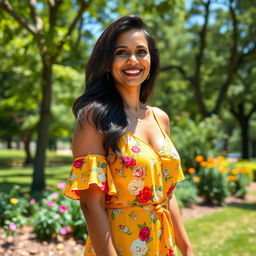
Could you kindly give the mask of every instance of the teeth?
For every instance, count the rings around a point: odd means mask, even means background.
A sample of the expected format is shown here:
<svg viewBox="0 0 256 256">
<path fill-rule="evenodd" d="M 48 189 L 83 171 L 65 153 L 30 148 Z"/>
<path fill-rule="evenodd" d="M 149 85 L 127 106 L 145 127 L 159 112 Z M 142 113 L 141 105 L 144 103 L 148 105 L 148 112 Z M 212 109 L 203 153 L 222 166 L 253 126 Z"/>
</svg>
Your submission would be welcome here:
<svg viewBox="0 0 256 256">
<path fill-rule="evenodd" d="M 123 72 L 126 72 L 124 73 L 132 74 L 136 74 L 140 73 L 140 70 L 127 70 Z"/>
</svg>

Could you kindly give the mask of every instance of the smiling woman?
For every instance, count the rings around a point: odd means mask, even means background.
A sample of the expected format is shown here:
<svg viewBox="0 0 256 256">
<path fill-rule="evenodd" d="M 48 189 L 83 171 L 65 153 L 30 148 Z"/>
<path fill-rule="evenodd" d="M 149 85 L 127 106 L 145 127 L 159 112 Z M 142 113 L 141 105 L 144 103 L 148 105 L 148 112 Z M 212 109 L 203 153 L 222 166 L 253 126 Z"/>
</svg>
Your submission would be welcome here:
<svg viewBox="0 0 256 256">
<path fill-rule="evenodd" d="M 147 105 L 146 102 L 151 95 L 159 69 L 159 56 L 155 42 L 148 32 L 144 23 L 138 16 L 126 16 L 119 19 L 107 27 L 96 43 L 86 67 L 86 92 L 76 100 L 73 110 L 77 119 L 77 123 L 73 139 L 73 152 L 74 160 L 65 191 L 65 195 L 73 199 L 80 200 L 80 205 L 85 217 L 89 235 L 86 243 L 85 256 L 92 256 L 167 256 L 176 255 L 176 244 L 184 256 L 193 256 L 192 248 L 184 228 L 174 194 L 176 183 L 184 179 L 180 158 L 169 136 L 169 119 L 167 114 L 160 109 Z"/>
</svg>

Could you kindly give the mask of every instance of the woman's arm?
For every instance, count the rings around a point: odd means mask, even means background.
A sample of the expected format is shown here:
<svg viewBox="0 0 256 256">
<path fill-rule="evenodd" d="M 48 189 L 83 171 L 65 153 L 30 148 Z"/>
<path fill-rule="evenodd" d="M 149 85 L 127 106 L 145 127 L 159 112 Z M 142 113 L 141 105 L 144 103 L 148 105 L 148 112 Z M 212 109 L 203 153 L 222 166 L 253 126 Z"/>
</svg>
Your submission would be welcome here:
<svg viewBox="0 0 256 256">
<path fill-rule="evenodd" d="M 177 245 L 183 256 L 194 256 L 191 243 L 190 242 L 187 234 L 184 227 L 181 215 L 177 201 L 175 195 L 173 194 L 171 199 L 169 201 L 169 208 L 171 215 L 174 230 L 175 240 L 175 241 Z"/>
<path fill-rule="evenodd" d="M 169 201 L 169 209 L 171 213 L 171 216 L 174 228 L 174 234 L 176 243 L 183 256 L 194 256 L 193 252 L 192 247 L 187 234 L 184 227 L 181 215 L 177 201 L 175 195 L 173 195 L 171 199 Z M 168 115 L 163 111 L 160 109 L 155 107 L 154 109 L 156 110 L 158 116 L 162 126 L 165 130 L 168 135 L 170 136 L 170 123 Z"/>
<path fill-rule="evenodd" d="M 95 184 L 91 184 L 87 190 L 79 190 L 80 200 L 80 205 L 84 215 L 86 222 L 87 227 L 92 243 L 94 249 L 97 256 L 118 256 L 115 249 L 114 242 L 110 227 L 105 210 L 105 193 Z M 95 127 L 92 122 L 92 118 L 89 118 L 89 123 L 84 117 L 81 121 L 82 127 L 78 124 L 77 125 L 74 134 L 72 144 L 73 157 L 75 158 L 91 154 L 106 155 L 103 147 L 103 135 L 97 131 Z"/>
</svg>

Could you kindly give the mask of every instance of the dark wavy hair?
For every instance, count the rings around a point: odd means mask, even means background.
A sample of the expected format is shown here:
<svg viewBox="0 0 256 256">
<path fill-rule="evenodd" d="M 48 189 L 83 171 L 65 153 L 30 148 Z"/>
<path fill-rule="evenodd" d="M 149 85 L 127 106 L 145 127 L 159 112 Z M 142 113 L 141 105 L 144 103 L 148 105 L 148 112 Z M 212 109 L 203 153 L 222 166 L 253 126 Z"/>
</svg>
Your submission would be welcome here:
<svg viewBox="0 0 256 256">
<path fill-rule="evenodd" d="M 95 45 L 86 67 L 86 86 L 85 91 L 75 102 L 73 106 L 73 112 L 77 120 L 81 124 L 81 120 L 85 115 L 89 122 L 88 116 L 91 116 L 92 121 L 98 131 L 102 132 L 104 135 L 103 146 L 107 156 L 108 154 L 109 156 L 110 148 L 117 157 L 122 157 L 121 151 L 118 147 L 118 139 L 126 133 L 128 125 L 127 117 L 124 110 L 124 104 L 122 98 L 116 88 L 113 78 L 109 72 L 109 78 L 107 75 L 108 70 L 110 70 L 113 62 L 115 46 L 115 42 L 119 34 L 132 29 L 136 29 L 144 31 L 145 37 L 147 41 L 151 58 L 150 73 L 150 77 L 141 84 L 140 95 L 139 99 L 143 103 L 145 103 L 151 95 L 159 70 L 159 54 L 154 40 L 147 30 L 146 26 L 140 17 L 129 15 L 120 18 L 108 26 L 99 38 Z"/>
</svg>

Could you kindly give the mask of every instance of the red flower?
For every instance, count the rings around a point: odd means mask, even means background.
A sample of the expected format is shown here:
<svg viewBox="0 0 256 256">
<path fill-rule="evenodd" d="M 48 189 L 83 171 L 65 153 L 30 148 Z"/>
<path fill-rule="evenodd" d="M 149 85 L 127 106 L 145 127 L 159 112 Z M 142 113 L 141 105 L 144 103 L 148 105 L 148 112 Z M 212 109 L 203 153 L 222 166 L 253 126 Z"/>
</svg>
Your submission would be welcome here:
<svg viewBox="0 0 256 256">
<path fill-rule="evenodd" d="M 175 256 L 175 255 L 172 249 L 169 249 L 169 256 Z"/>
<path fill-rule="evenodd" d="M 170 187 L 168 190 L 167 194 L 168 196 L 171 192 L 172 194 L 172 191 L 175 189 L 176 183 L 175 185 Z"/>
<path fill-rule="evenodd" d="M 125 166 L 126 167 L 131 167 L 136 165 L 136 160 L 128 156 L 124 156 L 123 159 Z"/>
<path fill-rule="evenodd" d="M 109 188 L 107 182 L 105 181 L 106 182 L 102 182 L 101 190 L 105 191 L 103 192 L 108 192 L 109 190 Z"/>
<path fill-rule="evenodd" d="M 145 228 L 141 228 L 139 232 L 139 236 L 141 241 L 147 241 L 149 239 L 150 235 L 150 231 L 148 227 L 143 227 Z"/>
<path fill-rule="evenodd" d="M 83 165 L 84 159 L 78 159 L 74 161 L 73 164 L 74 167 L 79 168 Z"/>
<path fill-rule="evenodd" d="M 140 148 L 138 146 L 134 146 L 130 149 L 135 153 L 139 153 L 140 152 Z"/>
<path fill-rule="evenodd" d="M 111 195 L 105 194 L 105 201 L 110 201 L 112 199 L 113 195 Z"/>
<path fill-rule="evenodd" d="M 147 203 L 150 199 L 152 195 L 152 193 L 149 187 L 147 186 L 146 185 L 143 189 L 143 190 L 140 191 L 138 197 L 138 201 L 141 203 Z"/>
</svg>

